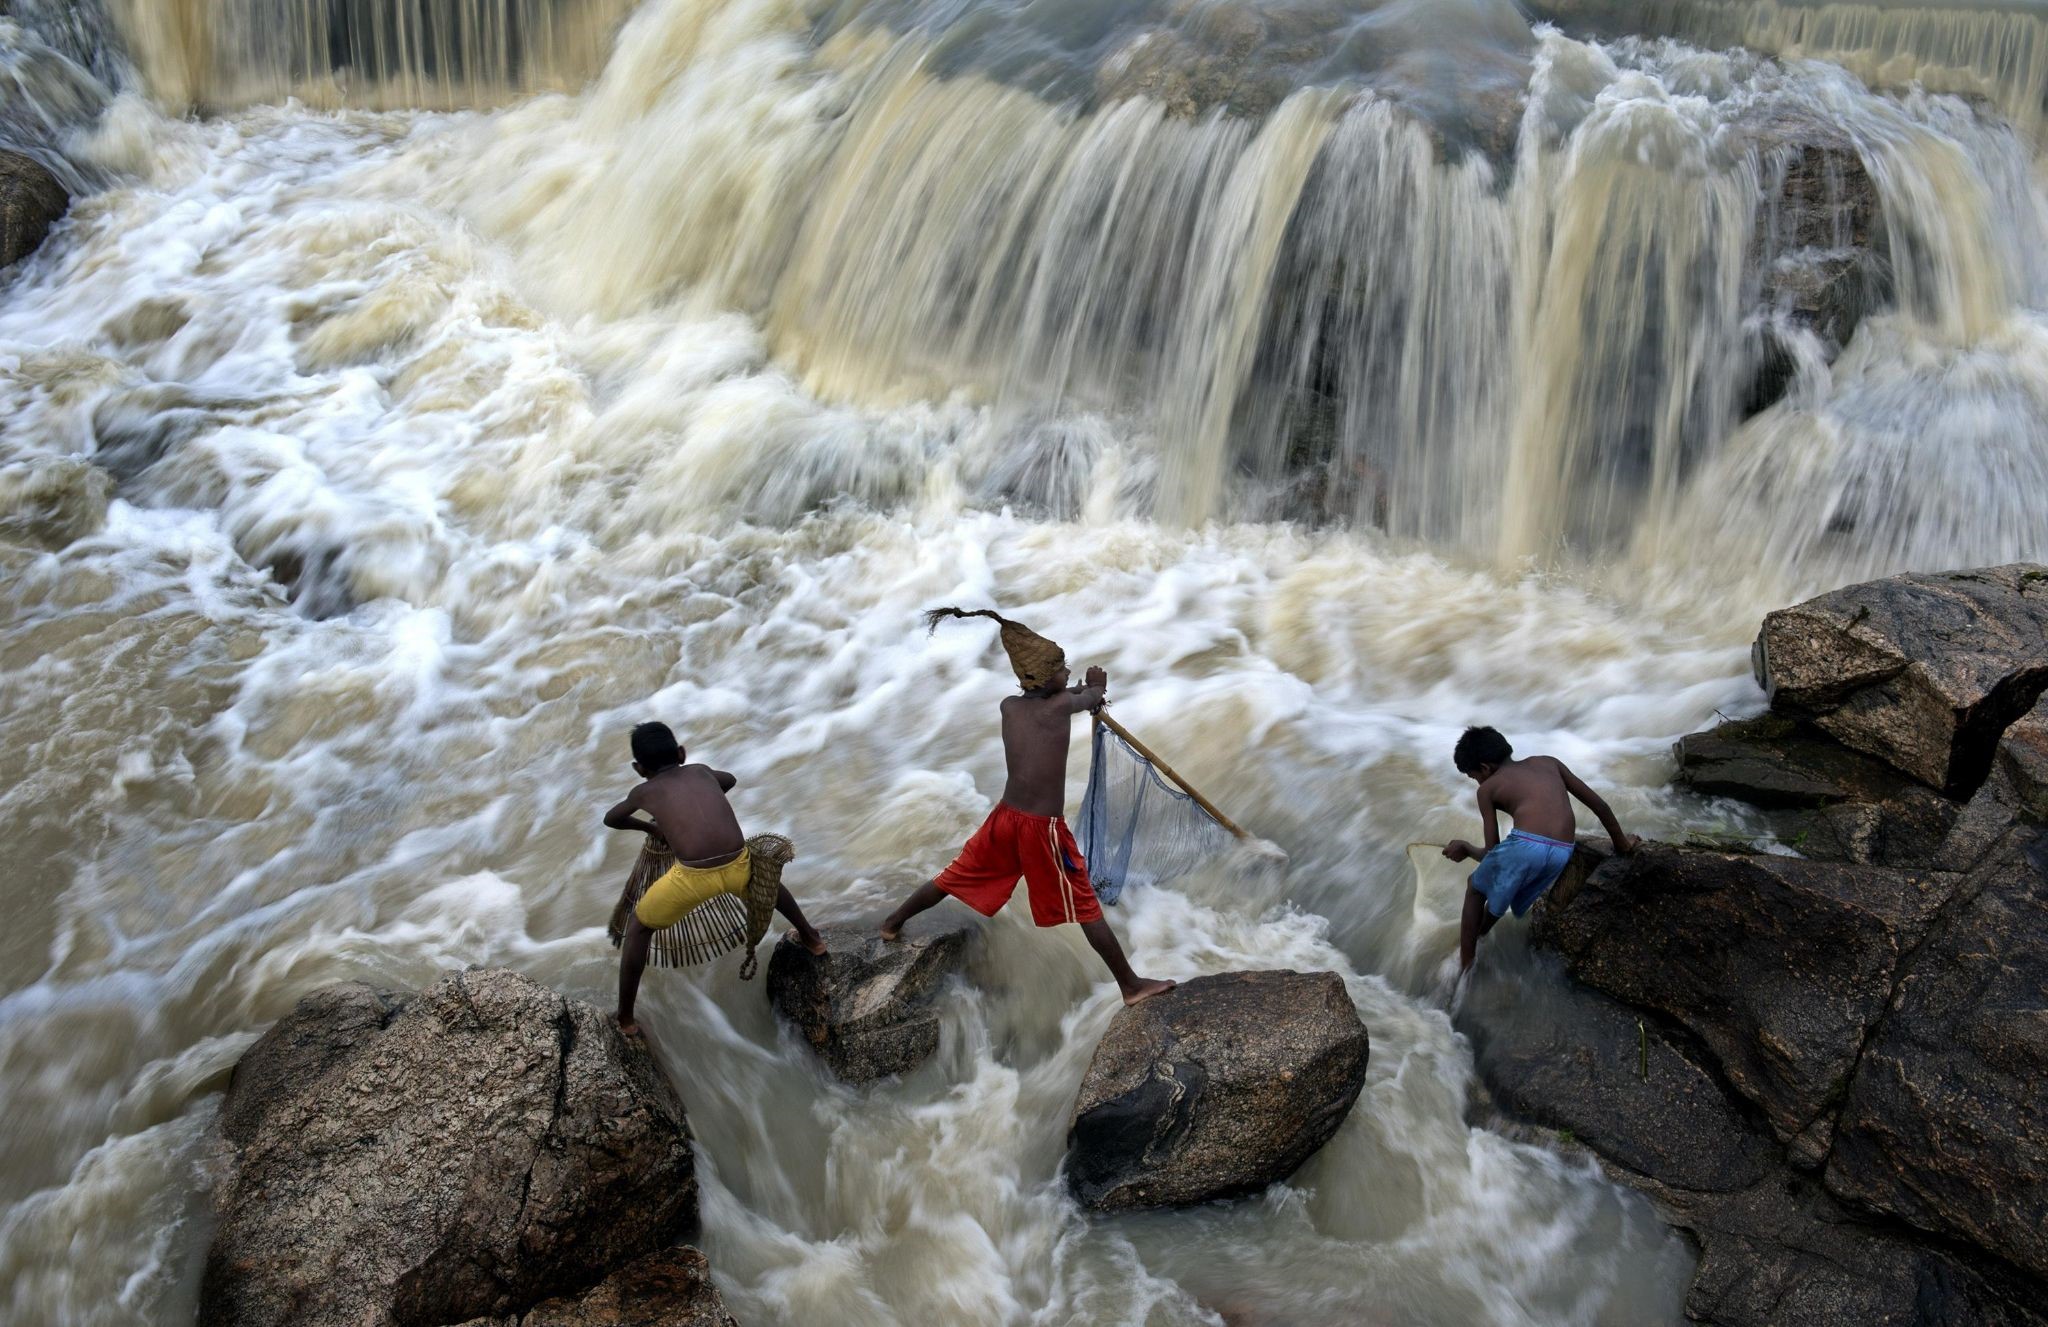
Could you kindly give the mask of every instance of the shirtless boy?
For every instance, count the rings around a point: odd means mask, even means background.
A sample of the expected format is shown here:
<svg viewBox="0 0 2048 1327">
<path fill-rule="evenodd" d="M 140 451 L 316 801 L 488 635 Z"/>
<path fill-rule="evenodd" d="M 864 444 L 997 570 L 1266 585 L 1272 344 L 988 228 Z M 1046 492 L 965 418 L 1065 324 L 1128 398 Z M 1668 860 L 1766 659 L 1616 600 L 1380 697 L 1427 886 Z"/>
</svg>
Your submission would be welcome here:
<svg viewBox="0 0 2048 1327">
<path fill-rule="evenodd" d="M 907 920 L 952 896 L 984 916 L 993 916 L 1011 897 L 1021 876 L 1026 884 L 1033 919 L 1040 928 L 1076 922 L 1117 983 L 1127 1006 L 1174 988 L 1172 981 L 1141 978 L 1132 970 L 1094 895 L 1082 855 L 1064 819 L 1065 774 L 1074 714 L 1097 711 L 1104 703 L 1107 680 L 1102 668 L 1089 668 L 1082 687 L 1068 688 L 1071 677 L 1060 646 L 988 610 L 967 612 L 949 607 L 926 614 L 930 628 L 946 617 L 987 617 L 995 620 L 1024 694 L 1003 699 L 1000 708 L 1008 778 L 1001 801 L 951 865 L 911 894 L 880 928 L 883 940 L 896 941 Z"/>
<path fill-rule="evenodd" d="M 1596 815 L 1619 855 L 1631 855 L 1640 840 L 1625 833 L 1607 804 L 1558 759 L 1540 755 L 1514 759 L 1510 743 L 1492 727 L 1469 727 L 1456 744 L 1453 761 L 1459 771 L 1479 783 L 1477 798 L 1486 844 L 1477 848 L 1465 840 L 1453 840 L 1442 852 L 1451 861 L 1479 860 L 1464 902 L 1460 942 L 1461 974 L 1473 966 L 1477 941 L 1511 908 L 1519 918 L 1558 880 L 1575 847 L 1576 818 L 1571 802 L 1574 797 Z M 1499 839 L 1496 811 L 1507 811 L 1516 826 L 1505 841 Z"/>
<path fill-rule="evenodd" d="M 751 876 L 751 863 L 744 835 L 725 794 L 737 784 L 734 775 L 699 764 L 684 764 L 684 752 L 668 725 L 643 723 L 631 734 L 633 769 L 644 780 L 603 817 L 607 828 L 643 832 L 666 844 L 678 864 L 652 884 L 629 915 L 622 944 L 618 1023 L 627 1036 L 639 1033 L 633 1009 L 654 933 L 675 923 L 721 892 L 745 897 Z M 794 925 L 788 937 L 818 955 L 827 947 L 784 886 L 778 893 L 777 910 Z"/>
</svg>

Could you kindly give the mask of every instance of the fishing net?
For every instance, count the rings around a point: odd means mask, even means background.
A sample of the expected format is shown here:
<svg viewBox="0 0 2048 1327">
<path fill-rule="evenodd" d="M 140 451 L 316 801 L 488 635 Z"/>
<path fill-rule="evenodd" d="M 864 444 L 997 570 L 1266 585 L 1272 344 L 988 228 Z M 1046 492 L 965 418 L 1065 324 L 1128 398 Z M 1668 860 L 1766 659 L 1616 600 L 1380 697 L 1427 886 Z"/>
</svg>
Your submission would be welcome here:
<svg viewBox="0 0 2048 1327">
<path fill-rule="evenodd" d="M 1235 835 L 1107 725 L 1095 724 L 1089 779 L 1081 810 L 1079 836 L 1096 896 L 1105 904 L 1114 904 L 1128 884 L 1152 884 L 1182 876 L 1230 851 L 1239 842 Z"/>
<path fill-rule="evenodd" d="M 748 840 L 751 870 L 746 896 L 719 895 L 698 906 L 675 925 L 653 932 L 649 950 L 650 966 L 676 968 L 704 963 L 744 946 L 746 953 L 741 969 L 741 979 L 751 979 L 757 967 L 755 949 L 769 928 L 780 889 L 783 869 L 794 856 L 792 841 L 782 835 L 762 834 Z M 672 853 L 651 836 L 647 836 L 607 930 L 614 948 L 623 944 L 626 919 L 650 886 L 676 864 Z"/>
</svg>

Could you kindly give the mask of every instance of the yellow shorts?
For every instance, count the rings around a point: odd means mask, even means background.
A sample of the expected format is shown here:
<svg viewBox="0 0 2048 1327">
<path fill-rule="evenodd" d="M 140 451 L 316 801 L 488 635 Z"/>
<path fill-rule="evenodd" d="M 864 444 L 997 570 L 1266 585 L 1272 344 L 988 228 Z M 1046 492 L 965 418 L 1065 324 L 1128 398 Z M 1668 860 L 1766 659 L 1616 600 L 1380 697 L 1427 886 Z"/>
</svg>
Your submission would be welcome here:
<svg viewBox="0 0 2048 1327">
<path fill-rule="evenodd" d="M 697 868 L 678 864 L 651 884 L 636 906 L 635 914 L 643 925 L 658 930 L 675 924 L 699 906 L 722 894 L 745 897 L 751 877 L 751 853 L 744 849 L 733 861 L 717 867 Z"/>
</svg>

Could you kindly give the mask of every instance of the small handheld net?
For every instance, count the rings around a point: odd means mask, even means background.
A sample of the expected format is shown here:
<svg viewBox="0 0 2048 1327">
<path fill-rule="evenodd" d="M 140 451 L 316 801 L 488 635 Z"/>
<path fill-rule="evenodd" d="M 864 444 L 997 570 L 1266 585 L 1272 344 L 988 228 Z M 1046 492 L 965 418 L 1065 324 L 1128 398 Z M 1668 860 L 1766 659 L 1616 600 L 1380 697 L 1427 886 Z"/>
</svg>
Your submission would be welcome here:
<svg viewBox="0 0 2048 1327">
<path fill-rule="evenodd" d="M 768 929 L 779 893 L 783 869 L 794 856 L 792 841 L 782 835 L 764 834 L 748 839 L 751 873 L 745 897 L 723 894 L 704 902 L 672 926 L 653 932 L 649 950 L 650 965 L 675 969 L 705 963 L 744 946 L 747 952 L 741 968 L 742 979 L 751 979 L 757 966 L 754 950 Z M 623 943 L 626 919 L 651 885 L 675 865 L 674 854 L 649 835 L 629 876 L 627 886 L 611 917 L 608 934 L 615 949 Z"/>
<path fill-rule="evenodd" d="M 1100 715 L 1095 725 L 1089 779 L 1080 815 L 1080 839 L 1095 894 L 1103 904 L 1115 904 L 1127 884 L 1152 884 L 1183 876 L 1229 851 L 1244 835 L 1113 720 Z"/>
</svg>

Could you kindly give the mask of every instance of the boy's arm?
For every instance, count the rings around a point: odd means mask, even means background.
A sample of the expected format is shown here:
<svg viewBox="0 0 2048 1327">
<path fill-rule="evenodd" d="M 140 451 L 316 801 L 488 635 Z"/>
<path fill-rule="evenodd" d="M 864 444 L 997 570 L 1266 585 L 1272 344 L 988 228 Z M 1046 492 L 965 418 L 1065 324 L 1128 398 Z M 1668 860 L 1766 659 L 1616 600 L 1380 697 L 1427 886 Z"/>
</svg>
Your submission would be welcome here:
<svg viewBox="0 0 2048 1327">
<path fill-rule="evenodd" d="M 1485 842 L 1483 846 L 1476 847 L 1466 840 L 1455 839 L 1445 846 L 1443 855 L 1453 861 L 1482 860 L 1499 842 L 1498 824 L 1493 797 L 1488 784 L 1482 784 L 1477 791 L 1477 803 L 1483 826 Z"/>
<path fill-rule="evenodd" d="M 651 819 L 636 819 L 634 814 L 638 809 L 637 791 L 606 812 L 603 821 L 606 827 L 614 830 L 643 832 L 660 838 L 660 831 Z"/>
<path fill-rule="evenodd" d="M 1084 686 L 1070 688 L 1064 693 L 1068 699 L 1072 712 L 1094 712 L 1100 710 L 1106 700 L 1107 677 L 1105 671 L 1098 667 L 1091 667 L 1084 676 Z"/>
<path fill-rule="evenodd" d="M 1608 804 L 1559 760 L 1558 765 L 1566 789 L 1572 796 L 1593 812 L 1610 838 L 1617 853 L 1624 856 L 1632 853 L 1638 841 L 1623 830 Z"/>
</svg>

